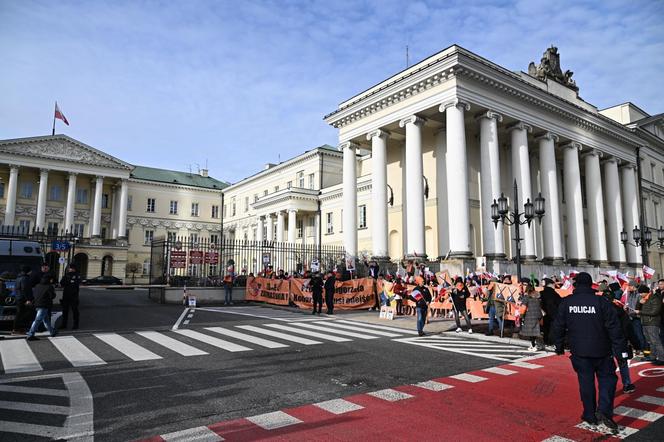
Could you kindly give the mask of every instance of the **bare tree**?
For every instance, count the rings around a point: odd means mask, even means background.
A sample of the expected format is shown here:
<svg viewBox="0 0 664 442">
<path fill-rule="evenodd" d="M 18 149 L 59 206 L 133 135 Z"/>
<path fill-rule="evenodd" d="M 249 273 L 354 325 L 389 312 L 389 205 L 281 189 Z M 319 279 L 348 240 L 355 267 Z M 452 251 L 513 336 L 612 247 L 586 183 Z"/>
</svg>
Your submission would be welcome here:
<svg viewBox="0 0 664 442">
<path fill-rule="evenodd" d="M 140 263 L 134 262 L 128 262 L 126 266 L 126 272 L 132 274 L 132 285 L 135 284 L 135 274 L 142 270 L 142 266 Z"/>
</svg>

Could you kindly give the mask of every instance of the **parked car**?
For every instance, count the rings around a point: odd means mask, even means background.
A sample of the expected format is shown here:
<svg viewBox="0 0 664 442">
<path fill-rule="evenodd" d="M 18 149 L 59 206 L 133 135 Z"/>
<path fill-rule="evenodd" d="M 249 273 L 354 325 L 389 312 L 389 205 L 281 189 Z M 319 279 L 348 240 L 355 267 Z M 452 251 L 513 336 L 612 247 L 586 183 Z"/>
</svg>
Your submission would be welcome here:
<svg viewBox="0 0 664 442">
<path fill-rule="evenodd" d="M 117 277 L 109 276 L 98 276 L 93 278 L 87 279 L 83 279 L 81 282 L 82 285 L 123 285 L 123 281 Z"/>
</svg>

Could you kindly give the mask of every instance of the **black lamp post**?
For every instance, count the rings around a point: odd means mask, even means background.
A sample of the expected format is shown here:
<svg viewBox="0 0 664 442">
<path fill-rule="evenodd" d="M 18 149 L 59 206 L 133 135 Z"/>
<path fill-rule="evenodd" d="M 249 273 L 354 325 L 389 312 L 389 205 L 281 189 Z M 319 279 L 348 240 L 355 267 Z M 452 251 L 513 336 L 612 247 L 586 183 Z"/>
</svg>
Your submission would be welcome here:
<svg viewBox="0 0 664 442">
<path fill-rule="evenodd" d="M 518 212 L 518 188 L 516 180 L 514 182 L 514 204 L 511 212 L 509 209 L 507 199 L 501 192 L 501 196 L 491 204 L 491 216 L 496 229 L 500 221 L 509 226 L 515 225 L 516 258 L 517 272 L 517 276 L 520 281 L 521 277 L 521 248 L 520 243 L 522 239 L 520 235 L 520 230 L 519 226 L 527 224 L 530 227 L 533 218 L 537 217 L 538 221 L 540 222 L 545 213 L 545 200 L 540 193 L 532 203 L 529 198 L 524 205 L 524 212 Z"/>
<path fill-rule="evenodd" d="M 632 235 L 633 243 L 629 242 L 628 237 L 628 233 L 623 229 L 620 234 L 620 238 L 623 245 L 631 244 L 637 247 L 641 246 L 645 249 L 649 249 L 653 241 L 652 230 L 646 226 L 643 230 L 636 226 L 632 230 Z M 656 242 L 660 248 L 664 247 L 664 229 L 661 225 L 657 231 L 657 240 Z M 642 255 L 647 257 L 647 252 Z M 644 264 L 648 265 L 648 263 L 644 261 Z"/>
</svg>

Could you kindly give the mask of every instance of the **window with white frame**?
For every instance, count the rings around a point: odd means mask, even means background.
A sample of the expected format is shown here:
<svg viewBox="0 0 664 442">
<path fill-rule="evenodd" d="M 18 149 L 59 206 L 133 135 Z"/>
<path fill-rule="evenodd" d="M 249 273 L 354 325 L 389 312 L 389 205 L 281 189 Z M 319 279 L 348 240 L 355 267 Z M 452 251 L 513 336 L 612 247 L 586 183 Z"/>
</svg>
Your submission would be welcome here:
<svg viewBox="0 0 664 442">
<path fill-rule="evenodd" d="M 155 198 L 148 198 L 147 200 L 146 211 L 149 213 L 154 213 L 155 211 Z"/>
<path fill-rule="evenodd" d="M 300 171 L 298 172 L 297 173 L 297 177 L 298 187 L 300 188 L 304 188 L 305 186 L 304 175 L 304 171 Z"/>
<path fill-rule="evenodd" d="M 77 188 L 76 191 L 76 204 L 87 204 L 88 202 L 88 189 L 82 188 Z"/>
<path fill-rule="evenodd" d="M 214 219 L 219 218 L 219 205 L 212 205 L 211 213 L 211 217 Z"/>
<path fill-rule="evenodd" d="M 178 201 L 176 200 L 172 200 L 170 201 L 169 214 L 173 215 L 177 215 L 178 213 Z"/>
<path fill-rule="evenodd" d="M 167 234 L 167 240 L 170 242 L 175 242 L 177 239 L 177 232 L 173 231 L 168 231 Z"/>
<path fill-rule="evenodd" d="M 366 205 L 361 205 L 359 206 L 358 215 L 358 228 L 362 229 L 367 227 L 366 209 Z"/>
<path fill-rule="evenodd" d="M 219 235 L 217 234 L 210 234 L 210 243 L 213 244 L 219 244 Z"/>
<path fill-rule="evenodd" d="M 76 237 L 83 237 L 84 235 L 84 224 L 82 223 L 77 223 L 73 225 L 73 230 L 72 234 Z"/>
<path fill-rule="evenodd" d="M 144 275 L 148 275 L 150 271 L 150 259 L 148 258 L 144 260 L 142 268 L 143 274 Z"/>
<path fill-rule="evenodd" d="M 57 185 L 52 185 L 49 190 L 48 200 L 53 201 L 60 201 L 62 200 L 62 196 L 63 190 L 61 186 Z"/>
<path fill-rule="evenodd" d="M 33 194 L 33 183 L 31 182 L 22 182 L 20 186 L 20 192 L 19 194 L 20 198 L 29 199 L 31 199 Z"/>
<path fill-rule="evenodd" d="M 109 195 L 107 194 L 102 194 L 102 208 L 107 209 L 109 208 Z"/>
<path fill-rule="evenodd" d="M 308 179 L 309 189 L 315 189 L 315 175 L 316 174 L 312 173 L 308 175 Z"/>
<path fill-rule="evenodd" d="M 199 237 L 198 233 L 190 233 L 189 237 L 190 243 L 194 244 L 198 243 Z"/>
<path fill-rule="evenodd" d="M 192 203 L 191 208 L 191 216 L 196 217 L 200 216 L 199 215 L 199 203 Z"/>
<path fill-rule="evenodd" d="M 146 245 L 150 245 L 153 240 L 154 236 L 154 230 L 145 230 L 144 233 L 144 244 Z"/>
<path fill-rule="evenodd" d="M 328 212 L 327 214 L 326 212 L 326 233 L 328 234 L 332 234 L 333 232 L 333 214 L 332 212 Z"/>
<path fill-rule="evenodd" d="M 299 239 L 303 237 L 303 222 L 302 218 L 298 218 L 296 221 L 296 237 Z"/>
<path fill-rule="evenodd" d="M 59 223 L 57 222 L 48 222 L 47 233 L 50 235 L 58 235 L 59 233 Z"/>
<path fill-rule="evenodd" d="M 25 232 L 29 232 L 30 228 L 31 222 L 30 220 L 19 220 L 19 227 L 21 231 Z"/>
</svg>

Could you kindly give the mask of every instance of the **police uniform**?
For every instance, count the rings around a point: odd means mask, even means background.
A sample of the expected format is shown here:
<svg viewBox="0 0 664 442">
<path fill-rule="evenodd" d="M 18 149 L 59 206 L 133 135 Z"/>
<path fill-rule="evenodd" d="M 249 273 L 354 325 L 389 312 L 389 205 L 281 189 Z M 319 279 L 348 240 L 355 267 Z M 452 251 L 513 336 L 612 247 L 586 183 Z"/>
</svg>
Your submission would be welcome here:
<svg viewBox="0 0 664 442">
<path fill-rule="evenodd" d="M 66 328 L 67 326 L 69 309 L 71 309 L 73 314 L 73 329 L 77 329 L 79 326 L 79 311 L 78 307 L 79 303 L 79 289 L 81 278 L 78 272 L 67 272 L 61 279 L 60 284 L 63 288 L 63 296 L 61 301 L 62 307 L 62 319 L 61 328 Z"/>
<path fill-rule="evenodd" d="M 565 337 L 567 336 L 570 348 L 572 365 L 578 376 L 581 400 L 583 404 L 583 412 L 582 419 L 593 425 L 599 421 L 613 429 L 618 428 L 613 419 L 613 405 L 617 380 L 615 369 L 614 356 L 619 359 L 627 359 L 627 344 L 614 308 L 603 296 L 597 296 L 592 287 L 592 277 L 584 272 L 577 275 L 576 288 L 571 295 L 562 299 L 554 324 L 554 332 L 556 353 L 563 354 Z M 596 399 L 595 377 L 599 388 L 599 400 Z"/>
</svg>

